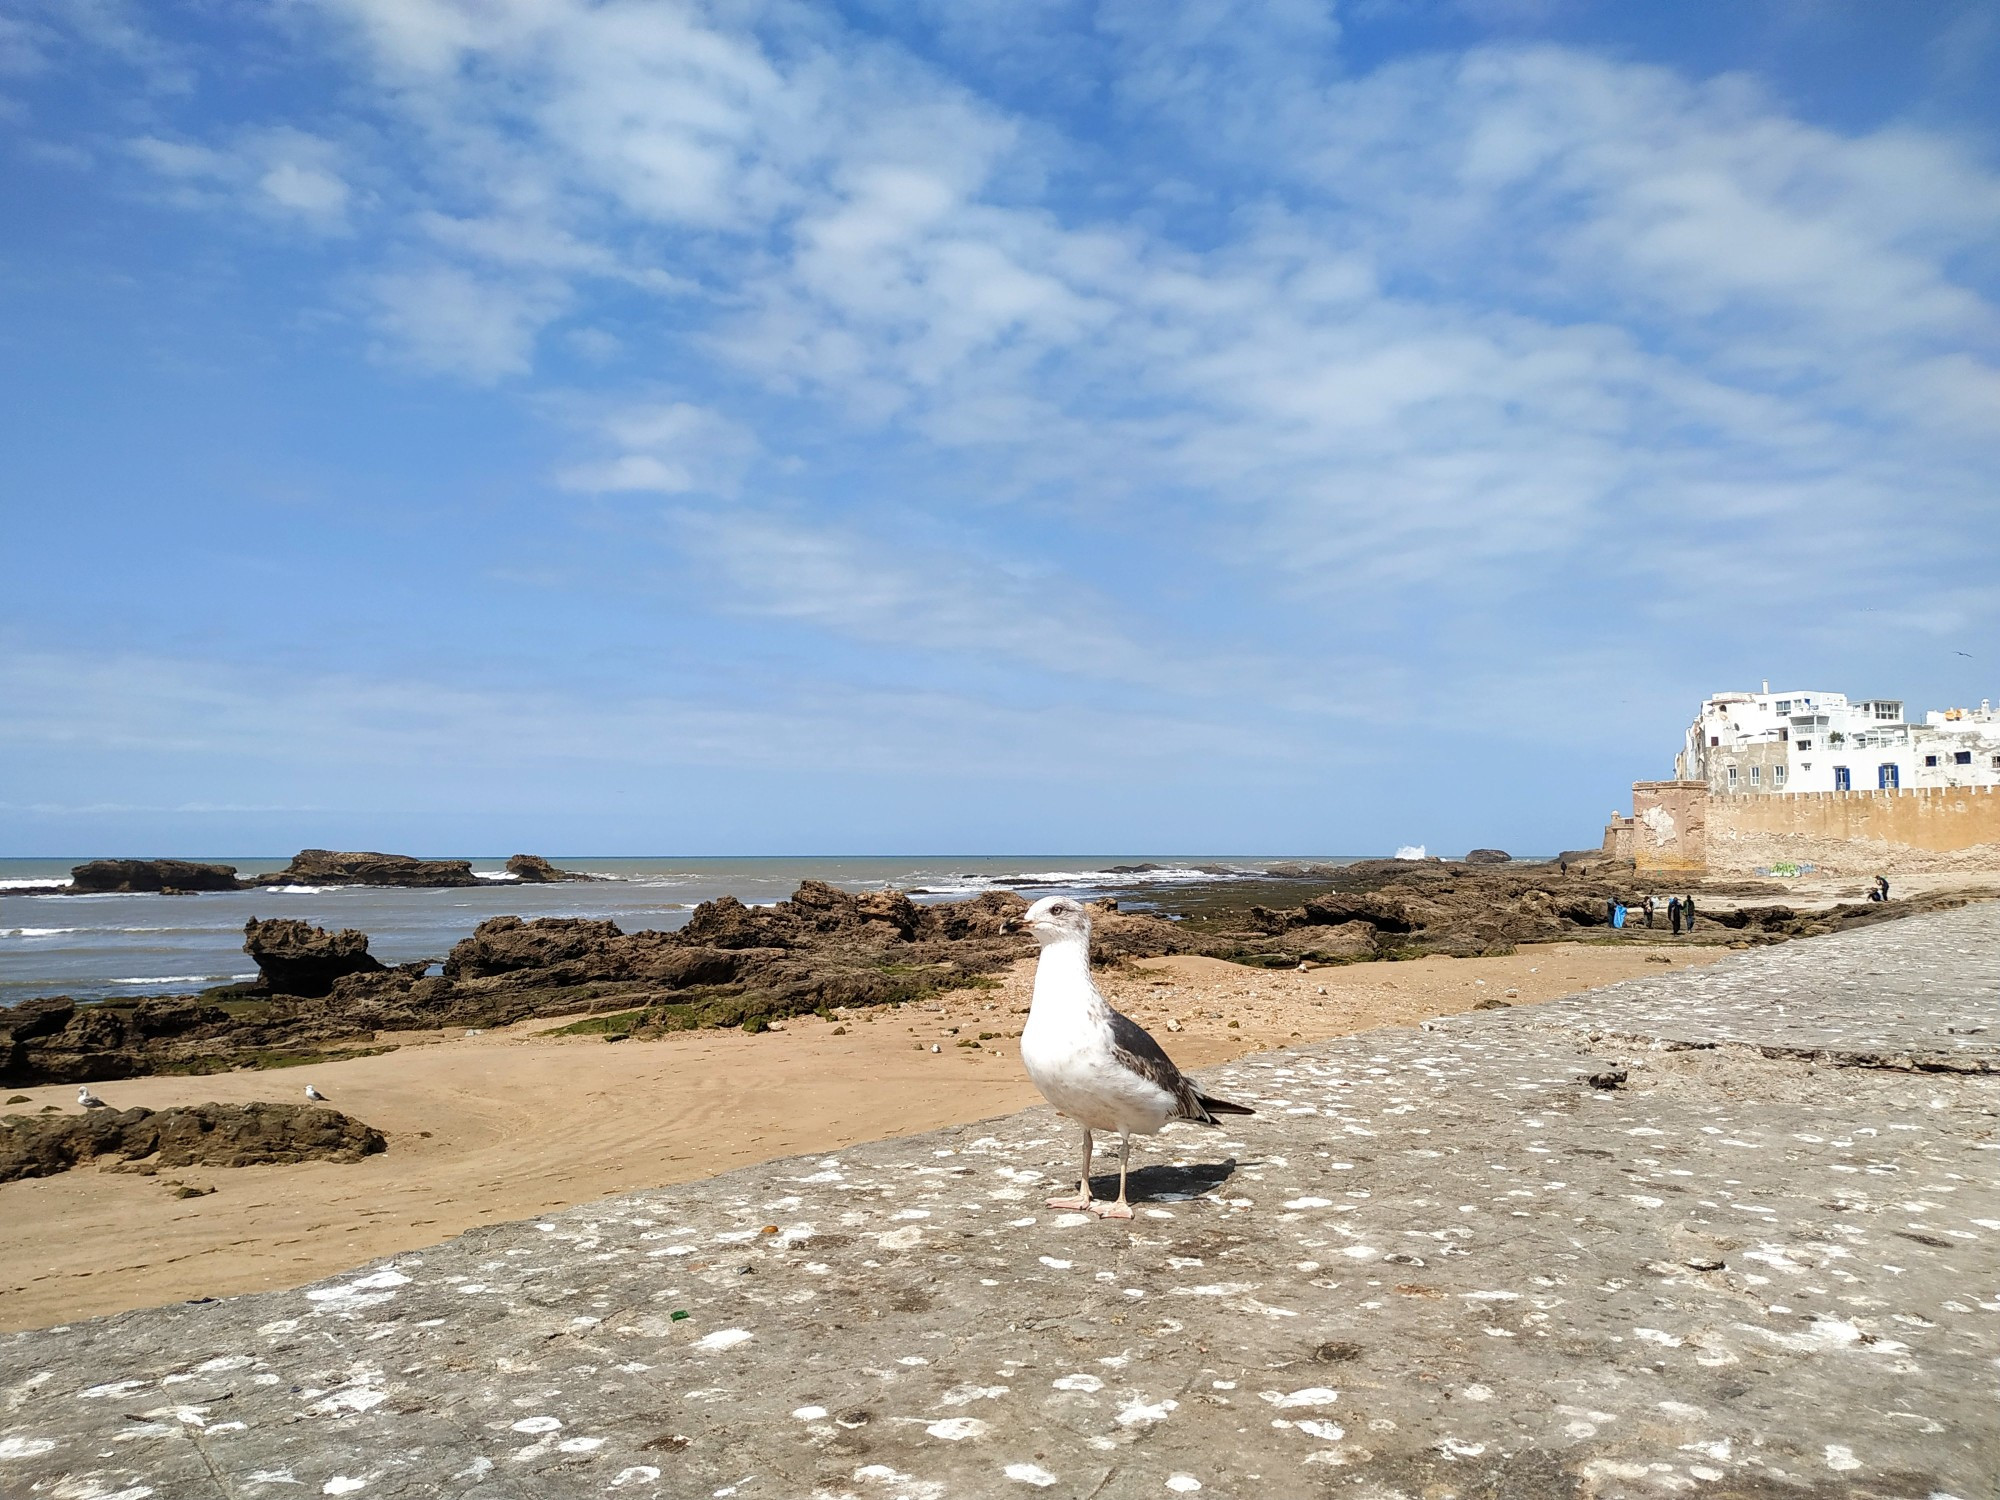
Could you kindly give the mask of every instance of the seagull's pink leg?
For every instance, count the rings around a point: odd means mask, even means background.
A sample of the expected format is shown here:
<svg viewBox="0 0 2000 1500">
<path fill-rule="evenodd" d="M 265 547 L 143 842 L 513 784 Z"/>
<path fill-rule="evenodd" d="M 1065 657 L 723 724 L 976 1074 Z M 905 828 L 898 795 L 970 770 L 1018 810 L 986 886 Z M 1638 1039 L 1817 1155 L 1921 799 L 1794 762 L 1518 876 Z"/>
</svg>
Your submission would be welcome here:
<svg viewBox="0 0 2000 1500">
<path fill-rule="evenodd" d="M 1102 1217 L 1110 1219 L 1130 1219 L 1134 1217 L 1133 1211 L 1127 1202 L 1126 1179 L 1129 1160 L 1130 1140 L 1129 1131 L 1121 1134 L 1120 1189 L 1116 1202 L 1108 1205 L 1095 1206 L 1093 1210 Z"/>
<path fill-rule="evenodd" d="M 1074 1197 L 1062 1198 L 1051 1198 L 1046 1201 L 1046 1206 L 1052 1208 L 1090 1211 L 1093 1206 L 1089 1185 L 1090 1169 L 1093 1151 L 1093 1139 L 1091 1129 L 1085 1128 L 1083 1132 L 1083 1163 L 1079 1191 Z"/>
</svg>

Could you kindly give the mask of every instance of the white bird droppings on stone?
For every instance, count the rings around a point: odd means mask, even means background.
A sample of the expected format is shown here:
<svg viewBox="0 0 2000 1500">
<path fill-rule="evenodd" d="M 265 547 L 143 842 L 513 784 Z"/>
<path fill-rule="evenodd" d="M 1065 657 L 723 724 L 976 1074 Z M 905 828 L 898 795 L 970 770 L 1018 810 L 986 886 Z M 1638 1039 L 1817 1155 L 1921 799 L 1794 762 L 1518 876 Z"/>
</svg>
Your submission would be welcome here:
<svg viewBox="0 0 2000 1500">
<path fill-rule="evenodd" d="M 322 1488 L 322 1494 L 337 1496 L 358 1492 L 366 1487 L 366 1481 L 348 1476 L 334 1476 L 326 1481 Z"/>
<path fill-rule="evenodd" d="M 1048 1487 L 1057 1483 L 1057 1477 L 1039 1466 L 1031 1463 L 1008 1464 L 1003 1471 L 1008 1479 L 1038 1487 Z"/>
<path fill-rule="evenodd" d="M 1201 1481 L 1190 1475 L 1177 1473 L 1168 1477 L 1165 1483 L 1167 1488 L 1176 1492 L 1187 1493 L 1197 1491 L 1203 1488 Z"/>
<path fill-rule="evenodd" d="M 790 1414 L 796 1419 L 803 1421 L 820 1421 L 828 1416 L 828 1410 L 822 1406 L 808 1405 L 796 1409 Z"/>
<path fill-rule="evenodd" d="M 754 1336 L 747 1330 L 733 1328 L 719 1330 L 696 1341 L 694 1348 L 706 1351 L 719 1351 L 729 1349 L 750 1341 Z"/>
<path fill-rule="evenodd" d="M 526 1434 L 540 1434 L 560 1430 L 563 1425 L 559 1418 L 544 1415 L 521 1419 L 511 1424 L 511 1431 Z"/>
<path fill-rule="evenodd" d="M 1104 1381 L 1099 1377 L 1086 1373 L 1074 1373 L 1052 1381 L 1053 1389 L 1090 1393 L 1101 1391 L 1104 1387 Z"/>
<path fill-rule="evenodd" d="M 956 1417 L 930 1422 L 925 1429 L 931 1437 L 953 1442 L 980 1438 L 990 1431 L 990 1425 L 980 1419 L 965 1417 Z"/>
<path fill-rule="evenodd" d="M 1287 1393 L 1272 1390 L 1259 1392 L 1261 1399 L 1281 1408 L 1312 1407 L 1332 1404 L 1338 1400 L 1338 1391 L 1332 1388 L 1310 1387 Z"/>
<path fill-rule="evenodd" d="M 1149 1424 L 1165 1420 L 1178 1406 L 1178 1402 L 1166 1397 L 1157 1403 L 1147 1403 L 1142 1399 L 1132 1401 L 1118 1413 L 1115 1419 L 1118 1424 L 1128 1426 Z"/>
<path fill-rule="evenodd" d="M 1836 1471 L 1845 1472 L 1857 1469 L 1861 1466 L 1850 1448 L 1842 1445 L 1828 1444 L 1824 1450 L 1824 1457 L 1827 1467 Z"/>
</svg>

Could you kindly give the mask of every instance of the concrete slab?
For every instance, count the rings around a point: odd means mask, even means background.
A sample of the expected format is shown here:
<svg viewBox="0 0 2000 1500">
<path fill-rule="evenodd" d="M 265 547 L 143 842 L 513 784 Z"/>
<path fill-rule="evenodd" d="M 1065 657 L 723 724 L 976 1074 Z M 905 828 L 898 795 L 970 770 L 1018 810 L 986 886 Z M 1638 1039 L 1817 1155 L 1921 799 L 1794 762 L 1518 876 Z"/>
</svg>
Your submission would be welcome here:
<svg viewBox="0 0 2000 1500">
<path fill-rule="evenodd" d="M 475 1234 L 305 1289 L 139 1312 L 0 1340 L 0 1494 L 68 1500 L 289 1496 L 674 1497 L 1230 1496 L 1992 1496 L 2000 1469 L 2000 1079 L 1982 1070 L 1996 1016 L 2000 909 L 1989 905 L 1774 949 L 1569 1002 L 1261 1055 L 1204 1075 L 1206 1087 L 1261 1111 L 1220 1131 L 1176 1131 L 1142 1152 L 1139 1217 L 1122 1225 L 1044 1209 L 1042 1199 L 1070 1169 L 1074 1135 L 1046 1110 L 629 1196 Z M 1858 1063 L 1966 1057 L 1946 1071 Z"/>
</svg>

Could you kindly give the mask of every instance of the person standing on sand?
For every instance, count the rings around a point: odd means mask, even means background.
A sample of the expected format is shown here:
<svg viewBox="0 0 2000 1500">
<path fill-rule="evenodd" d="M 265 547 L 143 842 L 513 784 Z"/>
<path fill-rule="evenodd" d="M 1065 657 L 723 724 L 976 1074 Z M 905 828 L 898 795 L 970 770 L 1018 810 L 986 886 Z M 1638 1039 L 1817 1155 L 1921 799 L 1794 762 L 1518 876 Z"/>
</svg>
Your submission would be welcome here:
<svg viewBox="0 0 2000 1500">
<path fill-rule="evenodd" d="M 1649 893 L 1644 897 L 1643 905 L 1645 924 L 1648 929 L 1653 929 L 1655 925 L 1656 903 L 1653 895 Z"/>
<path fill-rule="evenodd" d="M 1683 898 L 1683 911 L 1686 930 L 1690 933 L 1694 931 L 1696 916 L 1696 908 L 1694 898 L 1690 895 Z"/>
<path fill-rule="evenodd" d="M 1682 904 L 1678 895 L 1670 898 L 1668 905 L 1668 914 L 1671 931 L 1673 935 L 1679 935 L 1682 930 Z"/>
</svg>

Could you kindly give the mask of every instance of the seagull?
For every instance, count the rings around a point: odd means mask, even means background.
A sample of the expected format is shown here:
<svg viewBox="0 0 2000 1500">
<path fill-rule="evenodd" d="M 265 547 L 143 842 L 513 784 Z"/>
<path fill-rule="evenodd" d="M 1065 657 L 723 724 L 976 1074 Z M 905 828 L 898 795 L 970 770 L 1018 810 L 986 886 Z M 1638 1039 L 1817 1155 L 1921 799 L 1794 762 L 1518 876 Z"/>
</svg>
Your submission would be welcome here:
<svg viewBox="0 0 2000 1500">
<path fill-rule="evenodd" d="M 1169 1123 L 1179 1121 L 1215 1126 L 1217 1114 L 1252 1115 L 1253 1109 L 1206 1096 L 1180 1072 L 1161 1047 L 1143 1028 L 1111 1007 L 1095 987 L 1089 972 L 1090 919 L 1084 905 L 1067 897 L 1045 897 L 1033 904 L 1019 921 L 1041 945 L 1029 1017 L 1020 1041 L 1020 1058 L 1037 1089 L 1058 1110 L 1083 1126 L 1083 1163 L 1078 1194 L 1046 1200 L 1049 1207 L 1090 1211 L 1107 1218 L 1132 1219 L 1125 1189 L 1132 1133 L 1155 1134 Z M 1089 1185 L 1094 1130 L 1116 1130 L 1121 1136 L 1120 1191 L 1115 1204 L 1094 1203 Z"/>
<path fill-rule="evenodd" d="M 312 1084 L 308 1083 L 304 1086 L 304 1091 L 308 1099 L 314 1102 L 327 1102 L 327 1097 L 319 1091 Z"/>
<path fill-rule="evenodd" d="M 105 1109 L 110 1107 L 104 1101 L 93 1094 L 86 1085 L 80 1085 L 78 1089 L 78 1105 L 85 1110 Z"/>
</svg>

